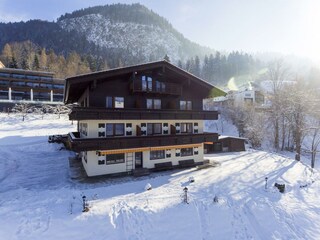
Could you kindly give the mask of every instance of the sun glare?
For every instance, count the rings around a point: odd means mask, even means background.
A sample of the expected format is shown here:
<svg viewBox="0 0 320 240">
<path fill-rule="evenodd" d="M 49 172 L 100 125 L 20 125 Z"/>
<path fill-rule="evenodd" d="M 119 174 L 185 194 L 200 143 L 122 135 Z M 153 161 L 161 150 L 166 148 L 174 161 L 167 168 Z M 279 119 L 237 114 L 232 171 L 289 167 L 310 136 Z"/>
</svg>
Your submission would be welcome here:
<svg viewBox="0 0 320 240">
<path fill-rule="evenodd" d="M 297 36 L 297 52 L 302 55 L 310 58 L 320 65 L 320 13 L 319 15 L 320 9 L 320 1 L 312 1 L 312 3 L 308 2 L 307 1 L 301 10 L 302 14 L 301 17 L 300 26 L 297 26 L 297 34 L 300 36 Z"/>
</svg>

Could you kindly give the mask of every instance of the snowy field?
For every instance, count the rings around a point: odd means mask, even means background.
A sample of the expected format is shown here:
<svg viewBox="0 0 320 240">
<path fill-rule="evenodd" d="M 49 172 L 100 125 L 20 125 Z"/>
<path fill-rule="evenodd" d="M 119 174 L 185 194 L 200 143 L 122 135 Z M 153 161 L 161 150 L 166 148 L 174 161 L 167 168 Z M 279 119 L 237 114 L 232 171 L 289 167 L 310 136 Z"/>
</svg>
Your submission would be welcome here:
<svg viewBox="0 0 320 240">
<path fill-rule="evenodd" d="M 29 117 L 23 122 L 17 116 L 0 114 L 0 239 L 7 240 L 16 239 L 31 240 L 42 239 L 108 239 L 137 239 L 186 239 L 190 240 L 219 239 L 320 239 L 320 196 L 319 171 L 312 173 L 307 165 L 297 162 L 290 158 L 262 151 L 252 151 L 205 156 L 213 161 L 220 162 L 219 166 L 200 170 L 193 169 L 165 172 L 141 178 L 101 179 L 85 183 L 70 179 L 69 175 L 68 158 L 74 154 L 61 149 L 61 145 L 47 143 L 47 136 L 51 134 L 62 134 L 76 129 L 64 116 L 58 120 L 57 116 Z M 275 182 L 286 184 L 286 192 L 282 194 L 272 187 Z M 82 213 L 82 195 L 88 196 L 89 212 Z M 189 204 L 183 203 L 182 196 L 184 186 L 189 188 Z M 152 184 L 152 190 L 148 191 L 143 190 L 147 183 Z M 188 182 L 191 175 L 196 180 L 192 183 Z M 268 186 L 265 190 L 265 177 L 268 177 Z M 213 201 L 214 197 L 218 197 L 218 202 Z"/>
</svg>

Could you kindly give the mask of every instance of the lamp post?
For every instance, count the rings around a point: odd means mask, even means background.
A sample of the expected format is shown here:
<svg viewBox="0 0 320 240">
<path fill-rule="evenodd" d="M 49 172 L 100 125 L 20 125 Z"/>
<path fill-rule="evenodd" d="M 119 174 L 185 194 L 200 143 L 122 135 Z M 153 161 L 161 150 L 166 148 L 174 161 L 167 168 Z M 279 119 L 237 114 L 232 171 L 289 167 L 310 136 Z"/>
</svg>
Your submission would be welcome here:
<svg viewBox="0 0 320 240">
<path fill-rule="evenodd" d="M 267 189 L 267 185 L 268 177 L 265 177 L 265 189 Z"/>
<path fill-rule="evenodd" d="M 188 197 L 187 192 L 188 194 L 188 188 L 186 187 L 183 189 L 184 193 L 184 202 L 188 204 Z"/>
<path fill-rule="evenodd" d="M 83 201 L 83 212 L 86 212 L 87 211 L 86 204 L 86 196 L 84 196 L 82 197 Z"/>
</svg>

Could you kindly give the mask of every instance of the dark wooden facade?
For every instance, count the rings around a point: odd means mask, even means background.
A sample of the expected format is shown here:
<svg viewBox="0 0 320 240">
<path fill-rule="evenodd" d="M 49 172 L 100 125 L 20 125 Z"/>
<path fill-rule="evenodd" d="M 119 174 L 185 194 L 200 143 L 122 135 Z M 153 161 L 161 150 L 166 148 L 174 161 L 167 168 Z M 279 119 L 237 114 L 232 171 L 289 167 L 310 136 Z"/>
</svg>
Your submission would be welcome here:
<svg viewBox="0 0 320 240">
<path fill-rule="evenodd" d="M 73 103 L 77 102 L 79 106 L 73 108 L 69 116 L 70 120 L 77 120 L 81 121 L 92 120 L 202 120 L 213 120 L 218 119 L 218 111 L 203 111 L 203 99 L 211 96 L 214 86 L 175 66 L 165 61 L 160 61 L 129 67 L 116 69 L 73 77 L 66 79 L 66 84 L 64 98 L 64 103 Z M 94 150 L 131 148 L 201 143 L 208 141 L 216 141 L 219 134 L 211 133 L 203 133 L 187 135 L 181 134 L 175 134 L 172 129 L 172 135 L 156 136 L 136 136 L 88 139 L 84 138 L 77 138 L 77 133 L 70 135 L 69 140 L 71 148 L 76 151 L 90 151 Z M 122 108 L 108 107 L 106 103 L 106 97 L 124 97 L 124 104 Z M 147 99 L 156 99 L 161 100 L 161 106 L 157 109 L 151 109 L 147 108 Z M 188 101 L 192 103 L 188 109 L 182 109 L 180 105 L 182 101 Z"/>
<path fill-rule="evenodd" d="M 105 96 L 125 96 L 125 109 L 146 109 L 146 98 L 154 98 L 161 99 L 161 109 L 180 110 L 179 100 L 188 100 L 192 101 L 192 110 L 203 110 L 203 99 L 209 97 L 212 91 L 215 87 L 208 83 L 165 61 L 156 62 L 124 68 L 115 69 L 107 71 L 73 77 L 66 80 L 65 96 L 64 103 L 71 103 L 78 102 L 85 90 L 89 88 L 89 94 L 86 107 L 105 107 Z M 143 76 L 152 78 L 152 88 L 143 90 L 141 80 Z M 165 87 L 161 88 L 163 83 Z"/>
<path fill-rule="evenodd" d="M 205 144 L 205 149 L 206 153 L 213 153 L 225 151 L 226 152 L 234 152 L 245 151 L 245 143 L 246 139 L 245 138 L 241 138 L 229 136 L 227 137 L 221 137 L 216 141 L 213 142 L 209 144 Z"/>
<path fill-rule="evenodd" d="M 78 132 L 68 134 L 70 146 L 69 146 L 72 150 L 77 151 L 86 151 L 103 150 L 126 149 L 144 147 L 169 146 L 170 145 L 194 144 L 201 143 L 211 141 L 218 141 L 218 134 L 214 133 L 192 134 L 171 135 L 149 136 L 118 137 L 102 138 L 80 138 Z"/>
<path fill-rule="evenodd" d="M 183 110 L 185 111 L 154 109 L 136 109 L 132 108 L 128 109 L 114 109 L 83 107 L 74 107 L 69 115 L 70 120 L 99 120 L 106 119 L 104 120 L 115 119 L 125 119 L 132 120 L 147 119 L 151 120 L 162 119 L 192 120 L 212 120 L 218 118 L 218 111 L 203 111 Z"/>
</svg>

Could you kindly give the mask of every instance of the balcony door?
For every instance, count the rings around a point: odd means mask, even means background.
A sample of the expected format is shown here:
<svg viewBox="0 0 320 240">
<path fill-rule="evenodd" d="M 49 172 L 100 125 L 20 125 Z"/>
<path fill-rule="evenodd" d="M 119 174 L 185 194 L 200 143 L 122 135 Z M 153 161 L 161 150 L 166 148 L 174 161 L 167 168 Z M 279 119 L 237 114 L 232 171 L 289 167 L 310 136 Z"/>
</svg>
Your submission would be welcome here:
<svg viewBox="0 0 320 240">
<path fill-rule="evenodd" d="M 141 152 L 135 152 L 135 167 L 136 169 L 144 167 L 143 166 L 143 153 Z"/>
</svg>

